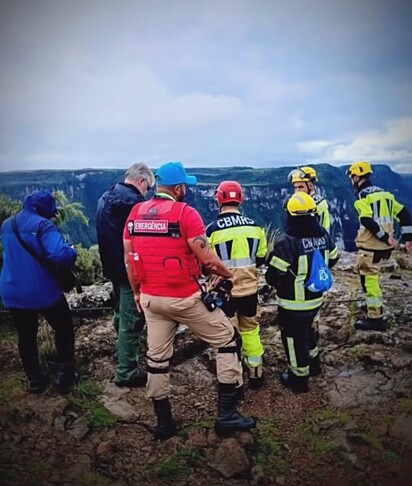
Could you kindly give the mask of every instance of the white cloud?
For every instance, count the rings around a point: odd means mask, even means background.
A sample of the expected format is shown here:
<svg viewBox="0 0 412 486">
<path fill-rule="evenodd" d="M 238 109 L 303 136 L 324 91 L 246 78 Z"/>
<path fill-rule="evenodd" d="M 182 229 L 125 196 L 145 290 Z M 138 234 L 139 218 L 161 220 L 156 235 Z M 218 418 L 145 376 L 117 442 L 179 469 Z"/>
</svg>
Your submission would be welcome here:
<svg viewBox="0 0 412 486">
<path fill-rule="evenodd" d="M 381 130 L 366 131 L 352 138 L 353 139 L 342 142 L 330 140 L 314 140 L 298 144 L 298 147 L 302 154 L 311 162 L 334 162 L 347 163 L 354 160 L 365 159 L 372 162 L 383 161 L 389 161 L 406 166 L 412 161 L 412 118 L 400 118 L 402 119 L 393 120 L 386 122 Z"/>
</svg>

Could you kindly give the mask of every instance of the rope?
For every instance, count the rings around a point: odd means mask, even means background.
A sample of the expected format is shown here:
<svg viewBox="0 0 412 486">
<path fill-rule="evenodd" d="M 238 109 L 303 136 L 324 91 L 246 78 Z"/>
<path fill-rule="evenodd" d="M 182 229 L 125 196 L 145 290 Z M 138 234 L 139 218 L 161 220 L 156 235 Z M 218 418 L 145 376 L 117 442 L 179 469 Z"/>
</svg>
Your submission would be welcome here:
<svg viewBox="0 0 412 486">
<path fill-rule="evenodd" d="M 113 311 L 113 307 L 77 307 L 69 309 L 74 313 L 89 312 L 106 312 Z M 353 303 L 364 303 L 364 299 L 359 298 L 355 299 L 339 299 L 339 301 L 331 300 L 324 300 L 322 305 L 335 306 L 339 306 L 340 304 Z M 407 293 L 395 296 L 384 297 L 383 301 L 395 301 L 399 300 L 404 302 L 411 294 Z M 263 303 L 259 303 L 259 307 L 271 307 L 279 305 L 277 302 L 271 303 Z M 5 309 L 0 311 L 0 315 L 9 315 L 9 310 Z"/>
</svg>

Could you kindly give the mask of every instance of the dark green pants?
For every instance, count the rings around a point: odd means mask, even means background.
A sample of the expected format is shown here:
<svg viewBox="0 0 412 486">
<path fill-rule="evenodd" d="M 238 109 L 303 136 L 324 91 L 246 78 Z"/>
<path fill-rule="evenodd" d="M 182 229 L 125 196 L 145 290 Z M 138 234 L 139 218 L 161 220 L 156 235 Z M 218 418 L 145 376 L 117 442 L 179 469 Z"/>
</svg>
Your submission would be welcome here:
<svg viewBox="0 0 412 486">
<path fill-rule="evenodd" d="M 144 326 L 145 322 L 144 314 L 139 313 L 136 308 L 133 292 L 129 285 L 122 285 L 118 286 L 113 284 L 115 300 L 115 308 L 113 320 L 113 324 L 117 334 L 116 351 L 118 364 L 117 364 L 115 380 L 117 381 L 130 380 L 138 374 L 138 368 L 140 336 Z"/>
</svg>

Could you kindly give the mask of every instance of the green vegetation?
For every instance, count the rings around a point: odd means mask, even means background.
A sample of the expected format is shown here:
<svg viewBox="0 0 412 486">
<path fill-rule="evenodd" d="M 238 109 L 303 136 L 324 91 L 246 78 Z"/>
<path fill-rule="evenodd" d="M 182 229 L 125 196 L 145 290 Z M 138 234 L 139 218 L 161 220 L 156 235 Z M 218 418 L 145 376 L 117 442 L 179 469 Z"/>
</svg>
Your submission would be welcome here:
<svg viewBox="0 0 412 486">
<path fill-rule="evenodd" d="M 191 468 L 201 465 L 204 459 L 200 450 L 195 448 L 188 448 L 180 451 L 163 461 L 158 461 L 150 464 L 145 468 L 154 474 L 159 481 L 168 484 L 178 481 L 187 480 L 191 473 Z"/>
<path fill-rule="evenodd" d="M 83 248 L 79 245 L 76 245 L 77 255 L 76 263 L 77 275 L 80 281 L 84 285 L 90 285 L 99 281 L 103 281 L 102 266 L 97 245 L 92 246 L 88 249 Z"/>
<path fill-rule="evenodd" d="M 15 329 L 13 325 L 12 324 L 11 320 L 6 320 L 5 318 L 3 322 L 3 319 L 0 324 L 0 341 L 12 343 L 16 343 L 17 341 L 17 334 Z"/>
<path fill-rule="evenodd" d="M 410 398 L 404 398 L 406 399 L 402 399 L 399 404 L 399 409 L 401 413 L 412 414 L 412 399 Z"/>
<path fill-rule="evenodd" d="M 254 457 L 254 463 L 260 465 L 265 473 L 271 473 L 280 474 L 288 472 L 290 468 L 290 464 L 282 457 L 282 443 L 280 440 L 276 424 L 276 420 L 272 418 L 273 419 L 264 420 L 259 422 L 258 427 L 253 433 L 256 441 L 256 453 Z"/>
<path fill-rule="evenodd" d="M 0 381 L 0 416 L 2 416 L 13 412 L 16 404 L 19 401 L 25 396 L 25 392 L 22 384 L 23 380 L 23 377 L 21 373 L 14 372 L 6 374 L 4 372 Z"/>
<path fill-rule="evenodd" d="M 113 426 L 116 421 L 116 417 L 107 410 L 97 399 L 100 393 L 100 390 L 98 386 L 90 381 L 83 381 L 72 389 L 71 393 L 67 396 L 75 411 L 84 414 L 88 423 L 91 428 L 96 429 Z"/>
<path fill-rule="evenodd" d="M 113 479 L 106 478 L 102 475 L 96 472 L 89 472 L 82 477 L 84 478 L 79 479 L 79 486 L 120 486 L 123 484 L 119 481 L 113 482 Z"/>
<path fill-rule="evenodd" d="M 309 418 L 298 427 L 293 441 L 296 446 L 305 448 L 314 452 L 314 455 L 321 456 L 330 452 L 331 448 L 330 442 L 328 436 L 328 430 L 332 428 L 340 428 L 350 420 L 350 416 L 348 412 L 343 409 L 328 406 L 311 415 Z"/>
</svg>

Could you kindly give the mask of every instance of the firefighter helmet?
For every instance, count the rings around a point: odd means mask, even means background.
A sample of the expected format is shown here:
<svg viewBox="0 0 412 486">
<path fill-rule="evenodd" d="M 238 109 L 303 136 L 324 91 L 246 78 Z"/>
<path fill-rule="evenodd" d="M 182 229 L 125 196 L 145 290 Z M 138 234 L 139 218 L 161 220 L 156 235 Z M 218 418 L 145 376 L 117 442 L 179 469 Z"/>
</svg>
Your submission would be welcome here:
<svg viewBox="0 0 412 486">
<path fill-rule="evenodd" d="M 366 161 L 358 161 L 351 164 L 347 171 L 347 175 L 350 177 L 355 176 L 359 176 L 359 177 L 374 173 L 373 172 L 370 163 Z"/>
<path fill-rule="evenodd" d="M 300 182 L 309 182 L 311 181 L 311 177 L 300 168 L 296 168 L 291 171 L 288 176 L 288 181 L 292 184 Z"/>
<path fill-rule="evenodd" d="M 238 182 L 234 181 L 222 181 L 216 190 L 215 195 L 217 201 L 220 206 L 224 204 L 230 203 L 234 203 L 241 204 L 244 198 L 243 195 L 243 191 L 241 186 Z"/>
<path fill-rule="evenodd" d="M 291 196 L 287 202 L 286 207 L 287 212 L 292 216 L 297 216 L 310 215 L 316 213 L 317 209 L 316 204 L 313 198 L 309 195 L 303 192 L 299 191 Z"/>
<path fill-rule="evenodd" d="M 314 168 L 307 166 L 299 168 L 303 171 L 303 172 L 309 176 L 311 181 L 317 182 L 318 180 L 316 171 Z"/>
</svg>

